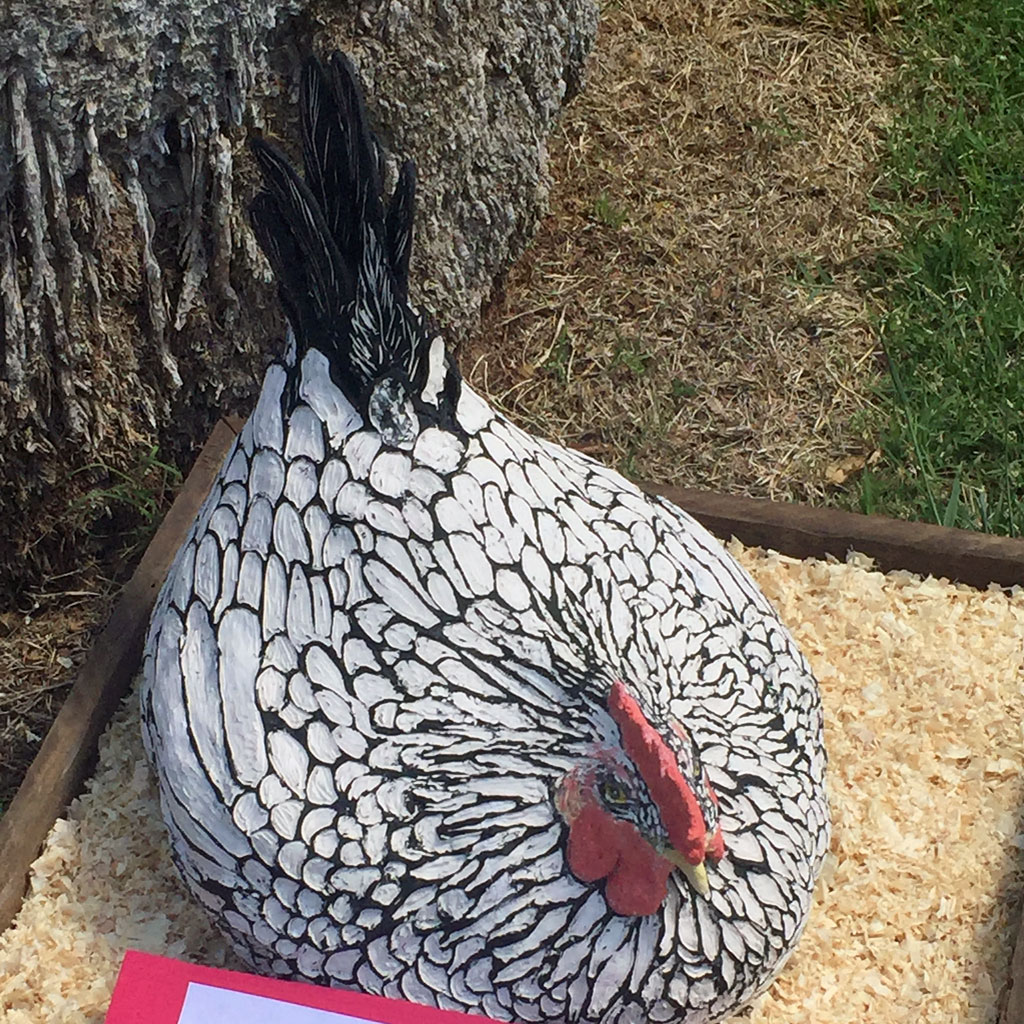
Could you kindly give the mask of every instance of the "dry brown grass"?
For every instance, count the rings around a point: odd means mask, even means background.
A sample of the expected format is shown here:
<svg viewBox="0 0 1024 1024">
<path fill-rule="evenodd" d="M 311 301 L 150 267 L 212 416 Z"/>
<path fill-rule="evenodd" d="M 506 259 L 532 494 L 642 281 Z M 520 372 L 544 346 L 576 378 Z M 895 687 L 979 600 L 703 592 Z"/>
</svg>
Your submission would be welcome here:
<svg viewBox="0 0 1024 1024">
<path fill-rule="evenodd" d="M 47 581 L 46 589 L 23 595 L 19 605 L 0 612 L 0 811 L 8 806 L 73 681 L 74 674 L 88 652 L 94 632 L 108 617 L 117 583 L 104 577 L 93 565 L 83 571 Z"/>
<path fill-rule="evenodd" d="M 871 449 L 850 421 L 867 403 L 876 347 L 865 296 L 858 290 L 857 262 L 889 242 L 887 227 L 868 210 L 874 155 L 886 114 L 878 95 L 894 63 L 877 40 L 852 19 L 844 24 L 813 14 L 801 22 L 753 0 L 712 3 L 689 0 L 624 0 L 606 7 L 586 89 L 568 110 L 552 149 L 554 179 L 550 214 L 488 315 L 484 329 L 460 356 L 467 377 L 524 427 L 584 450 L 636 477 L 770 496 L 820 501 L 827 493 L 827 468 Z"/>
</svg>

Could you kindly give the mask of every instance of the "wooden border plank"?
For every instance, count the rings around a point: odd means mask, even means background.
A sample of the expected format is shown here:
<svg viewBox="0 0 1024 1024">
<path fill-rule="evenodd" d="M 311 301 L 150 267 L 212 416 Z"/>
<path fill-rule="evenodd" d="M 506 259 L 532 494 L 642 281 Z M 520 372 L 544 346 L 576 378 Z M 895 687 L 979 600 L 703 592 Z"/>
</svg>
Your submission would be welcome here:
<svg viewBox="0 0 1024 1024">
<path fill-rule="evenodd" d="M 645 488 L 649 493 L 662 495 L 691 514 L 715 536 L 728 540 L 732 535 L 748 546 L 766 547 L 796 558 L 835 556 L 842 561 L 851 549 L 873 557 L 881 571 L 897 569 L 959 581 L 981 589 L 994 582 L 1002 586 L 1024 585 L 1024 540 L 843 511 L 831 508 L 818 508 L 692 489 L 650 485 Z"/>
<path fill-rule="evenodd" d="M 137 671 L 152 606 L 171 563 L 191 527 L 231 445 L 240 428 L 241 420 L 219 420 L 177 497 L 146 550 L 133 576 L 122 590 L 107 625 L 94 642 L 63 705 L 0 824 L 0 931 L 6 929 L 20 907 L 26 887 L 28 872 L 52 826 L 74 796 L 78 794 L 93 765 L 99 738 Z"/>
</svg>

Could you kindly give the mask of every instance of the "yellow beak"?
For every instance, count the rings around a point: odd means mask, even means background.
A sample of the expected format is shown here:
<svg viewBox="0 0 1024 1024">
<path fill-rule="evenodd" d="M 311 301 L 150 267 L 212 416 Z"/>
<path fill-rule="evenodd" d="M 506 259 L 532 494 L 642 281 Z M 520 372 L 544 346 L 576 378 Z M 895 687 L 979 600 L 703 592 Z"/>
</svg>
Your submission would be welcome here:
<svg viewBox="0 0 1024 1024">
<path fill-rule="evenodd" d="M 689 862 L 676 850 L 671 847 L 662 851 L 662 855 L 679 869 L 687 879 L 693 889 L 704 898 L 708 897 L 711 891 L 707 872 L 703 862 L 694 865 Z"/>
</svg>

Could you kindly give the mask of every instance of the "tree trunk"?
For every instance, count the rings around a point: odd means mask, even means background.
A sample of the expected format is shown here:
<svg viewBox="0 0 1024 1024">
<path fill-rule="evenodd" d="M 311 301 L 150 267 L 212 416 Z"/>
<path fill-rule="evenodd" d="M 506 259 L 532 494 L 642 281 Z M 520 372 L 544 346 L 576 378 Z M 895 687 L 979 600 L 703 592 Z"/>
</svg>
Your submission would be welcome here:
<svg viewBox="0 0 1024 1024">
<path fill-rule="evenodd" d="M 243 144 L 253 128 L 294 141 L 297 72 L 304 53 L 345 49 L 361 69 L 373 118 L 393 169 L 406 155 L 417 159 L 420 181 L 415 276 L 418 299 L 460 338 L 476 323 L 481 303 L 531 234 L 546 201 L 546 141 L 563 103 L 577 90 L 596 28 L 596 0 L 372 0 L 366 3 L 257 0 L 235 5 L 179 0 L 100 0 L 83 10 L 74 0 L 30 0 L 8 6 L 0 21 L 0 596 L 48 574 L 70 569 L 98 510 L 122 503 L 146 510 L 146 472 L 158 459 L 184 461 L 223 411 L 247 410 L 283 330 L 267 269 L 245 218 L 257 176 Z"/>
</svg>

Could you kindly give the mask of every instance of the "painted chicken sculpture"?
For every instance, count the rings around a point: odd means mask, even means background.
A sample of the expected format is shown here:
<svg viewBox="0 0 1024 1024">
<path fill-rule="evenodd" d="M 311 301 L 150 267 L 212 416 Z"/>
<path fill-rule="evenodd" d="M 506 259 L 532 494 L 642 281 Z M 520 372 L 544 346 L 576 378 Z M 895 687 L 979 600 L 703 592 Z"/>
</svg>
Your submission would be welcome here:
<svg viewBox="0 0 1024 1024">
<path fill-rule="evenodd" d="M 407 163 L 385 208 L 378 151 L 351 63 L 337 55 L 328 68 L 309 62 L 301 87 L 305 180 L 265 141 L 252 145 L 266 186 L 251 208 L 256 232 L 274 270 L 291 330 L 286 354 L 268 368 L 260 396 L 160 594 L 147 641 L 142 699 L 144 730 L 178 867 L 192 891 L 249 962 L 264 971 L 518 1021 L 707 1022 L 725 1017 L 767 986 L 801 934 L 829 835 L 821 713 L 816 683 L 788 633 L 750 578 L 693 519 L 588 458 L 518 430 L 465 385 L 437 333 L 407 299 L 415 172 Z"/>
</svg>

